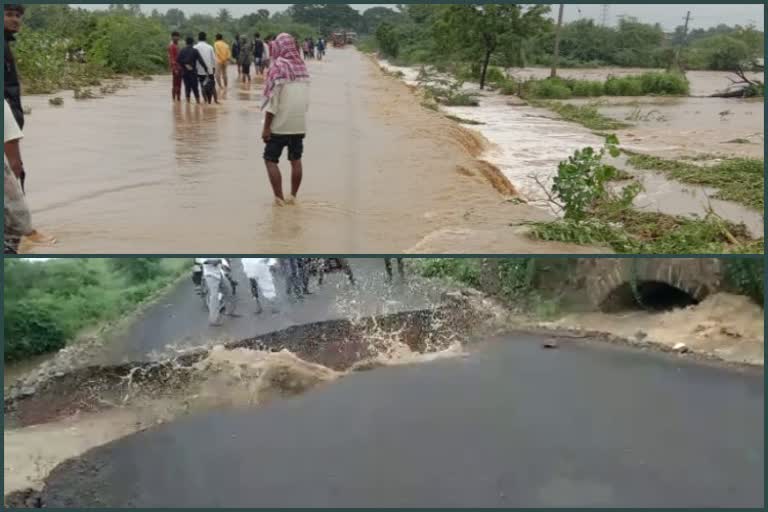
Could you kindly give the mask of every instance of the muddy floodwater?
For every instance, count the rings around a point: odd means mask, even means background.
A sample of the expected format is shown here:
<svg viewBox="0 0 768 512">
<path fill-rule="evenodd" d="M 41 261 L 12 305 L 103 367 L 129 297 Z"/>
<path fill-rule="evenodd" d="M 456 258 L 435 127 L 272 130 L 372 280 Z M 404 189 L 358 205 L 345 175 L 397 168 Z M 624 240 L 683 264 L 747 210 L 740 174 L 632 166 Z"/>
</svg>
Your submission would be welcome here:
<svg viewBox="0 0 768 512">
<path fill-rule="evenodd" d="M 24 102 L 32 109 L 26 127 L 23 148 L 28 175 L 27 192 L 36 226 L 59 240 L 57 245 L 25 247 L 28 252 L 109 253 L 289 252 L 294 253 L 461 252 L 596 252 L 592 249 L 531 241 L 509 224 L 550 218 L 544 211 L 509 201 L 512 189 L 495 168 L 476 159 L 488 141 L 423 108 L 403 83 L 386 79 L 368 58 L 349 48 L 331 51 L 326 61 L 309 63 L 313 82 L 304 161 L 304 182 L 297 207 L 274 208 L 262 160 L 260 93 L 262 85 L 258 80 L 251 87 L 231 83 L 220 106 L 173 105 L 170 100 L 170 77 L 156 77 L 150 81 L 128 81 L 128 87 L 104 98 L 76 101 L 65 91 L 63 107 L 53 107 L 45 96 L 27 97 Z"/>
<path fill-rule="evenodd" d="M 726 72 L 689 72 L 687 76 L 691 84 L 691 97 L 613 97 L 567 100 L 576 105 L 594 104 L 603 115 L 631 125 L 625 129 L 615 130 L 623 148 L 667 158 L 704 156 L 762 158 L 764 150 L 764 103 L 762 99 L 725 99 L 705 97 L 731 85 Z M 604 137 L 578 124 L 565 121 L 549 109 L 532 107 L 518 98 L 480 90 L 478 84 L 466 83 L 463 89 L 478 95 L 480 105 L 475 107 L 441 106 L 445 113 L 473 123 L 470 127 L 491 142 L 480 155 L 500 170 L 518 192 L 531 204 L 551 213 L 544 188 L 550 188 L 559 163 L 584 146 L 600 147 Z M 763 212 L 731 202 L 713 199 L 716 190 L 669 180 L 662 174 L 628 168 L 625 157 L 611 162 L 633 175 L 645 187 L 634 203 L 637 209 L 691 217 L 703 217 L 710 207 L 720 216 L 736 223 L 744 223 L 753 237 L 761 237 L 764 230 Z M 561 77 L 597 80 L 604 80 L 611 75 L 637 75 L 649 70 L 604 68 L 600 69 L 564 69 L 559 72 Z M 398 67 L 382 61 L 382 68 L 401 72 L 406 83 L 416 85 L 419 72 L 416 68 Z M 517 79 L 545 78 L 550 71 L 539 68 L 526 68 L 509 71 Z M 763 79 L 762 73 L 754 78 Z"/>
</svg>

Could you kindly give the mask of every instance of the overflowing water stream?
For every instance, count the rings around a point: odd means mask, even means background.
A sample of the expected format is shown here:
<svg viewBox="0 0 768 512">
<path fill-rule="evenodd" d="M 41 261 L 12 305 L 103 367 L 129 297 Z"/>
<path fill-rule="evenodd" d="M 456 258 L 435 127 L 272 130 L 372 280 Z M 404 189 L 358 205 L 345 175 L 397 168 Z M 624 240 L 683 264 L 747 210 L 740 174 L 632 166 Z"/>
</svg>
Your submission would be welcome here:
<svg viewBox="0 0 768 512">
<path fill-rule="evenodd" d="M 660 156 L 675 157 L 717 153 L 721 155 L 762 158 L 764 146 L 764 124 L 763 101 L 698 97 L 674 98 L 601 98 L 597 103 L 599 112 L 633 126 L 615 131 L 625 149 Z M 520 194 L 532 204 L 551 211 L 543 187 L 549 188 L 559 162 L 565 160 L 577 150 L 588 146 L 601 147 L 604 138 L 579 125 L 562 120 L 554 112 L 528 105 L 514 97 L 480 90 L 478 84 L 464 83 L 464 90 L 477 95 L 480 105 L 476 107 L 440 106 L 442 112 L 477 124 L 466 127 L 481 133 L 493 144 L 480 156 L 500 169 Z M 636 198 L 637 209 L 694 217 L 704 217 L 710 208 L 720 216 L 736 223 L 744 223 L 753 236 L 761 238 L 764 228 L 763 213 L 732 202 L 713 199 L 715 191 L 709 188 L 677 182 L 657 173 L 633 169 L 621 158 L 610 162 L 637 178 L 646 190 Z M 688 75 L 693 96 L 709 95 L 730 84 L 724 72 L 692 72 Z M 568 78 L 603 79 L 610 75 L 638 74 L 648 70 L 620 70 L 607 68 L 587 70 L 562 70 L 561 75 Z M 404 81 L 417 86 L 419 69 L 399 67 L 381 60 L 382 68 L 401 73 Z M 546 77 L 549 70 L 524 68 L 511 74 L 517 78 Z M 595 103 L 596 100 L 579 99 L 567 101 L 574 104 Z M 735 139 L 749 142 L 734 143 Z"/>
</svg>

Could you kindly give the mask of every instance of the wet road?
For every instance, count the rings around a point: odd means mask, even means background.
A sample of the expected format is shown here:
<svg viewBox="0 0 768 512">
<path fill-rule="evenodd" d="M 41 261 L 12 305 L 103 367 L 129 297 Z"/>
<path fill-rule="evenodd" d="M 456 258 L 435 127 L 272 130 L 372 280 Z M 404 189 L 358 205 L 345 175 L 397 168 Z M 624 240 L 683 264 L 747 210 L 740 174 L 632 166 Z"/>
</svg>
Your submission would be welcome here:
<svg viewBox="0 0 768 512">
<path fill-rule="evenodd" d="M 173 355 L 173 351 L 243 339 L 301 324 L 343 318 L 353 318 L 427 308 L 436 303 L 445 288 L 411 273 L 406 274 L 406 279 L 400 278 L 393 260 L 393 283 L 387 283 L 383 258 L 351 259 L 350 264 L 356 279 L 356 285 L 350 285 L 346 275 L 340 272 L 327 275 L 321 288 L 317 283 L 317 278 L 313 277 L 310 283 L 311 294 L 300 301 L 286 296 L 286 285 L 279 275 L 277 283 L 278 297 L 272 306 L 263 301 L 264 311 L 256 316 L 256 303 L 252 300 L 248 283 L 239 260 L 233 260 L 234 277 L 238 281 L 237 308 L 238 317 L 223 317 L 223 326 L 217 327 L 209 326 L 206 312 L 200 299 L 195 293 L 191 278 L 182 282 L 140 315 L 126 330 L 107 342 L 99 363 L 111 364 L 126 361 L 140 361 L 164 355 Z"/>
<path fill-rule="evenodd" d="M 611 346 L 564 342 L 558 350 L 543 350 L 535 337 L 515 335 L 474 350 L 466 357 L 418 365 L 385 368 L 350 376 L 296 398 L 248 411 L 219 411 L 190 417 L 93 449 L 82 458 L 64 464 L 51 473 L 43 496 L 47 506 L 222 507 L 385 507 L 519 506 L 762 507 L 764 500 L 763 375 L 702 366 L 664 355 L 637 352 Z"/>
<path fill-rule="evenodd" d="M 483 143 L 448 119 L 421 107 L 415 95 L 400 81 L 384 77 L 374 64 L 358 52 L 350 49 L 330 51 L 327 61 L 309 63 L 313 81 L 304 161 L 305 177 L 298 207 L 275 209 L 262 161 L 260 83 L 249 86 L 231 83 L 221 106 L 172 105 L 169 96 L 169 77 L 156 77 L 151 81 L 131 81 L 128 88 L 101 99 L 74 101 L 67 91 L 63 107 L 52 107 L 43 96 L 27 98 L 24 103 L 32 108 L 25 132 L 24 149 L 29 203 L 37 226 L 59 239 L 58 245 L 26 247 L 28 251 L 40 253 L 148 253 L 181 254 L 208 253 L 341 253 L 386 254 L 412 250 L 440 253 L 550 253 L 596 252 L 588 248 L 530 241 L 510 224 L 549 218 L 545 212 L 527 205 L 510 203 L 490 182 L 488 167 L 475 160 Z"/>
</svg>

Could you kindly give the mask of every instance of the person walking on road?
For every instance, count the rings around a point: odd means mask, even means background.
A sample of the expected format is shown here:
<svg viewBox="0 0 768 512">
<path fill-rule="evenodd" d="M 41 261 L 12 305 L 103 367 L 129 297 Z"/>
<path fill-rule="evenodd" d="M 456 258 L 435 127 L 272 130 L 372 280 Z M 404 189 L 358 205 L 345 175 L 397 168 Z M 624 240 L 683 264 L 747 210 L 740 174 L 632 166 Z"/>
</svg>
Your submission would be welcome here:
<svg viewBox="0 0 768 512">
<path fill-rule="evenodd" d="M 272 304 L 274 309 L 274 302 L 277 297 L 277 294 L 272 270 L 277 264 L 277 260 L 270 258 L 242 258 L 242 263 L 245 275 L 249 280 L 252 295 L 257 304 L 257 309 L 256 314 L 262 313 L 263 309 L 261 302 L 262 297 Z"/>
<path fill-rule="evenodd" d="M 228 78 L 227 71 L 230 60 L 232 56 L 229 45 L 223 40 L 223 35 L 218 33 L 215 37 L 214 49 L 216 57 L 216 81 L 219 87 L 224 91 L 228 86 Z"/>
<path fill-rule="evenodd" d="M 205 64 L 204 66 L 198 63 L 197 68 L 198 78 L 201 86 L 201 90 L 204 100 L 209 104 L 214 101 L 218 104 L 218 99 L 216 91 L 215 82 L 216 57 L 214 49 L 211 45 L 207 43 L 207 36 L 205 32 L 200 32 L 198 36 L 198 43 L 194 46 L 200 55 L 202 60 Z"/>
<path fill-rule="evenodd" d="M 171 35 L 172 40 L 167 49 L 169 65 L 172 76 L 172 101 L 181 101 L 182 68 L 178 63 L 178 56 L 180 51 L 179 46 L 180 35 L 178 31 L 174 31 Z"/>
<path fill-rule="evenodd" d="M 385 266 L 387 277 L 387 281 L 391 282 L 393 279 L 392 260 L 393 258 L 385 258 Z M 404 265 L 403 258 L 394 258 L 397 261 L 398 271 L 401 280 L 405 279 L 404 278 Z"/>
<path fill-rule="evenodd" d="M 265 145 L 264 159 L 268 175 L 277 206 L 295 203 L 302 182 L 303 170 L 302 160 L 306 131 L 306 116 L 309 106 L 309 73 L 299 54 L 295 39 L 287 33 L 282 33 L 275 40 L 271 66 L 267 74 L 263 96 L 262 110 L 266 111 L 262 136 Z M 291 192 L 287 201 L 283 193 L 282 178 L 278 164 L 283 151 L 287 146 L 289 159 L 291 166 Z"/>
<path fill-rule="evenodd" d="M 234 295 L 234 290 L 228 274 L 229 268 L 229 263 L 227 259 L 223 258 L 207 258 L 202 262 L 203 268 L 203 279 L 207 288 L 207 305 L 209 317 L 209 324 L 213 326 L 221 326 L 220 315 L 222 308 L 225 315 L 232 316 L 237 316 L 235 312 Z M 222 295 L 221 304 L 219 301 L 219 291 Z"/>
<path fill-rule="evenodd" d="M 186 47 L 181 50 L 178 55 L 177 62 L 181 69 L 187 103 L 191 102 L 191 95 L 194 94 L 197 103 L 200 104 L 200 95 L 198 73 L 198 68 L 202 67 L 204 73 L 207 75 L 209 70 L 206 63 L 202 58 L 199 52 L 194 46 L 194 40 L 191 36 L 186 38 Z"/>
<path fill-rule="evenodd" d="M 253 45 L 246 39 L 242 39 L 240 54 L 238 63 L 241 69 L 241 73 L 242 83 L 251 83 L 251 76 L 250 71 L 253 58 Z"/>
<path fill-rule="evenodd" d="M 254 41 L 254 56 L 255 74 L 263 75 L 264 71 L 265 49 L 265 44 L 260 37 L 260 33 L 256 33 Z"/>
<path fill-rule="evenodd" d="M 239 64 L 238 65 L 241 45 L 240 40 L 240 35 L 236 33 L 235 38 L 232 44 L 231 51 L 232 49 L 232 58 L 235 64 L 237 71 L 237 77 L 239 82 L 241 72 Z"/>
<path fill-rule="evenodd" d="M 325 41 L 322 37 L 318 39 L 317 46 L 317 59 L 321 61 L 325 55 L 326 45 Z"/>
</svg>

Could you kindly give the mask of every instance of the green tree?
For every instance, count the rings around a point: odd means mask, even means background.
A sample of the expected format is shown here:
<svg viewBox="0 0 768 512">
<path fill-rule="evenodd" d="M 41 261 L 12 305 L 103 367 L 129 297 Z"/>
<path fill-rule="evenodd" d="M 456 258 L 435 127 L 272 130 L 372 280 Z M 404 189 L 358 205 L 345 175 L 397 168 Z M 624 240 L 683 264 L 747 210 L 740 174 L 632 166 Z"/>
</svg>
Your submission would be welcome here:
<svg viewBox="0 0 768 512">
<path fill-rule="evenodd" d="M 399 51 L 399 38 L 394 25 L 387 22 L 382 22 L 376 31 L 376 39 L 383 54 L 389 57 L 397 58 Z"/>
<path fill-rule="evenodd" d="M 375 34 L 382 23 L 389 22 L 393 30 L 395 25 L 404 15 L 390 8 L 378 6 L 368 9 L 362 13 L 361 31 L 370 34 Z"/>
<path fill-rule="evenodd" d="M 231 14 L 228 9 L 224 8 L 223 8 L 218 11 L 217 18 L 217 20 L 221 23 L 229 23 L 233 20 Z"/>
<path fill-rule="evenodd" d="M 472 60 L 478 59 L 481 63 L 480 82 L 481 89 L 485 87 L 487 71 L 492 58 L 505 45 L 521 46 L 521 42 L 544 29 L 548 22 L 543 16 L 549 11 L 549 5 L 537 5 L 527 8 L 514 4 L 466 4 L 446 6 L 435 26 L 435 35 L 443 45 L 463 53 Z"/>
<path fill-rule="evenodd" d="M 184 12 L 180 9 L 176 8 L 172 8 L 167 11 L 163 18 L 164 23 L 167 27 L 172 29 L 176 29 L 180 28 L 184 24 L 186 20 L 186 16 Z"/>
<path fill-rule="evenodd" d="M 126 276 L 132 283 L 139 283 L 151 280 L 159 275 L 161 262 L 161 258 L 118 258 L 110 260 L 113 268 L 118 272 Z"/>
</svg>

